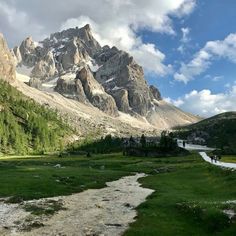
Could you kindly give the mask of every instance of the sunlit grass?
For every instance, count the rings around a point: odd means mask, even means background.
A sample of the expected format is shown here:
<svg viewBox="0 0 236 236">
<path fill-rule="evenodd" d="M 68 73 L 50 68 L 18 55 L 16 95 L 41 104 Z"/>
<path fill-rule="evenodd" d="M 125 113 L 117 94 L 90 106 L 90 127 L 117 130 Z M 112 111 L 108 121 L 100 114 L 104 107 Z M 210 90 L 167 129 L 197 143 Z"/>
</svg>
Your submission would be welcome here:
<svg viewBox="0 0 236 236">
<path fill-rule="evenodd" d="M 146 201 L 138 207 L 138 216 L 136 221 L 126 233 L 126 235 L 220 235 L 235 235 L 236 229 L 235 221 L 230 221 L 227 216 L 223 213 L 224 209 L 236 209 L 234 202 L 228 205 L 227 200 L 236 200 L 236 173 L 228 170 L 223 170 L 203 161 L 201 157 L 196 153 L 192 153 L 188 156 L 184 157 L 154 158 L 123 157 L 120 153 L 99 155 L 94 155 L 90 158 L 83 156 L 73 156 L 61 158 L 54 156 L 20 157 L 15 156 L 0 158 L 0 197 L 6 197 L 13 196 L 12 201 L 17 201 L 20 199 L 33 199 L 77 193 L 92 188 L 99 188 L 104 187 L 106 182 L 115 180 L 121 177 L 140 172 L 148 174 L 148 176 L 139 180 L 144 187 L 156 190 Z M 55 167 L 59 163 L 61 168 Z"/>
<path fill-rule="evenodd" d="M 221 161 L 223 162 L 227 162 L 236 163 L 236 155 L 224 155 L 223 157 L 222 155 Z"/>
</svg>

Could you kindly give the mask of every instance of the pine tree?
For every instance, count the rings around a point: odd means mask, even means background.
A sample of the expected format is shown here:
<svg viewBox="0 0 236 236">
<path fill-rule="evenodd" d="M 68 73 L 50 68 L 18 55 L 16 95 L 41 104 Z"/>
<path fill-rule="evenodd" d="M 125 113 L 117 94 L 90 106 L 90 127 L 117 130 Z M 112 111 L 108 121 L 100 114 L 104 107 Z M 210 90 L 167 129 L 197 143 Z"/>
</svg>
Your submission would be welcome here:
<svg viewBox="0 0 236 236">
<path fill-rule="evenodd" d="M 140 142 L 143 148 L 146 147 L 146 137 L 144 135 L 143 133 L 140 139 Z"/>
</svg>

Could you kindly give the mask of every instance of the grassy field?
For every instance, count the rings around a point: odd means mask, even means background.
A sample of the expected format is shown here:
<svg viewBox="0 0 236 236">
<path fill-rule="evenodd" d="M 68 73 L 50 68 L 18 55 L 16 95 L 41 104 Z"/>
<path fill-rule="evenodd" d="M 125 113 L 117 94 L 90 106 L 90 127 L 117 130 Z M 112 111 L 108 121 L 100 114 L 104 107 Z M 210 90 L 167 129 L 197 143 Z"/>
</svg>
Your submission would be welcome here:
<svg viewBox="0 0 236 236">
<path fill-rule="evenodd" d="M 236 205 L 231 203 L 225 203 L 229 200 L 236 200 L 236 173 L 231 171 L 223 170 L 204 162 L 198 154 L 192 154 L 186 157 L 152 158 L 144 158 L 124 157 L 119 154 L 96 155 L 90 158 L 82 157 L 68 157 L 64 158 L 52 157 L 29 157 L 25 158 L 17 157 L 2 157 L 0 160 L 0 197 L 14 196 L 11 201 L 22 199 L 29 199 L 69 194 L 82 191 L 89 188 L 99 188 L 104 186 L 107 181 L 115 180 L 123 176 L 129 175 L 135 172 L 144 172 L 150 175 L 140 180 L 143 186 L 156 190 L 146 201 L 138 207 L 138 216 L 136 221 L 125 234 L 126 236 L 139 235 L 214 235 L 236 235 L 236 225 L 235 220 L 230 220 L 222 211 L 230 208 L 236 210 Z M 56 168 L 55 164 L 60 164 L 62 168 Z"/>
<path fill-rule="evenodd" d="M 223 162 L 227 162 L 236 163 L 236 155 L 224 155 L 223 157 L 222 155 L 221 161 Z"/>
</svg>

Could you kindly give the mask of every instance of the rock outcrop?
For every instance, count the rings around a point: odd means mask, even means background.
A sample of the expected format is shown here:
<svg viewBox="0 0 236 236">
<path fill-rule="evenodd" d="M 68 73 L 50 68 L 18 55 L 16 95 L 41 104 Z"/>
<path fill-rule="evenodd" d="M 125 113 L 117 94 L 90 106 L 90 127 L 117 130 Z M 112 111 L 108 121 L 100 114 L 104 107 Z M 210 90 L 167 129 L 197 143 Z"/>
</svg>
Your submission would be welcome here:
<svg viewBox="0 0 236 236">
<path fill-rule="evenodd" d="M 66 75 L 62 76 L 57 80 L 57 84 L 54 90 L 62 94 L 66 97 L 74 99 L 87 104 L 90 103 L 104 112 L 112 116 L 118 116 L 118 111 L 115 100 L 111 95 L 107 94 L 102 86 L 94 78 L 92 73 L 88 67 L 84 67 L 78 71 L 76 75 Z"/>
<path fill-rule="evenodd" d="M 13 57 L 3 36 L 0 32 L 0 79 L 2 79 L 10 82 L 11 81 L 15 80 L 15 62 Z"/>
<path fill-rule="evenodd" d="M 98 56 L 97 55 L 99 62 L 104 61 L 104 64 L 100 67 L 96 73 L 96 78 L 104 87 L 107 92 L 113 96 L 117 101 L 124 100 L 124 90 L 125 90 L 128 97 L 128 102 L 124 107 L 119 105 L 121 111 L 126 112 L 130 110 L 144 116 L 146 115 L 151 107 L 151 93 L 149 87 L 144 79 L 144 75 L 142 67 L 138 65 L 135 61 L 132 56 L 125 52 L 121 51 L 114 47 L 109 50 L 109 46 L 105 46 L 102 50 Z M 117 92 L 121 89 L 123 92 Z M 120 93 L 121 97 L 118 97 Z M 127 109 L 127 105 L 129 106 Z"/>
<path fill-rule="evenodd" d="M 93 105 L 106 113 L 111 115 L 113 116 L 117 116 L 118 114 L 118 110 L 115 101 L 112 96 L 111 96 L 105 92 L 104 88 L 95 80 L 91 72 L 88 68 L 84 67 L 77 74 L 76 79 L 81 81 L 84 91 L 88 99 Z"/>
<path fill-rule="evenodd" d="M 39 78 L 44 80 L 48 78 L 54 77 L 57 73 L 57 69 L 56 68 L 54 59 L 53 54 L 50 50 L 45 56 L 36 63 L 31 73 L 31 76 L 34 78 Z"/>
<path fill-rule="evenodd" d="M 57 86 L 56 84 L 55 90 L 66 97 L 77 100 L 83 103 L 88 103 L 88 101 L 83 88 L 82 84 L 80 80 L 75 78 L 75 76 L 73 77 L 67 75 L 60 77 L 57 81 Z"/>
<path fill-rule="evenodd" d="M 33 42 L 32 37 L 27 37 L 21 44 L 19 48 L 19 49 L 21 55 L 21 59 L 23 59 L 19 62 L 22 63 L 24 65 L 29 67 L 33 67 L 37 61 L 36 48 L 34 41 Z M 15 56 L 19 58 L 19 55 L 17 55 Z"/>
<path fill-rule="evenodd" d="M 119 90 L 114 90 L 112 94 L 112 95 L 114 98 L 116 102 L 116 104 L 119 110 L 123 112 L 128 113 L 130 112 L 129 100 L 128 95 L 128 91 L 125 89 L 117 89 Z"/>
<path fill-rule="evenodd" d="M 148 88 L 150 88 L 151 96 L 152 98 L 158 100 L 156 101 L 162 100 L 161 94 L 160 91 L 154 86 L 152 85 Z"/>
<path fill-rule="evenodd" d="M 21 53 L 19 47 L 15 47 L 12 52 L 12 54 L 14 57 L 16 65 L 20 63 L 21 63 L 22 59 Z"/>
</svg>

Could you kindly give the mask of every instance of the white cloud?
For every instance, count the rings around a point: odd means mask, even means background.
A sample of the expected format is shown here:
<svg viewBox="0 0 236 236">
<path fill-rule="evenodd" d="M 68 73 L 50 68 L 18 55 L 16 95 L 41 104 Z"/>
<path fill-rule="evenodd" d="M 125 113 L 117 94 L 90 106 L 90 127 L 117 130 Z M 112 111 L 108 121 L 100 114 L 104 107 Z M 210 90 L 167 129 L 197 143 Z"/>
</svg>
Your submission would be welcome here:
<svg viewBox="0 0 236 236">
<path fill-rule="evenodd" d="M 179 107 L 184 110 L 200 116 L 207 117 L 220 113 L 228 111 L 235 111 L 236 109 L 236 85 L 234 85 L 230 90 L 224 93 L 219 93 L 213 94 L 210 90 L 206 89 L 199 91 L 194 90 L 182 97 L 177 99 L 178 100 L 173 100 L 169 99 L 168 101 Z"/>
<path fill-rule="evenodd" d="M 173 71 L 171 65 L 167 65 L 167 66 L 163 63 L 165 58 L 165 55 L 156 48 L 154 44 L 142 44 L 138 45 L 130 50 L 130 52 L 134 57 L 147 71 L 156 73 L 161 76 L 162 76 Z"/>
<path fill-rule="evenodd" d="M 184 43 L 186 43 L 190 41 L 189 32 L 190 34 L 190 28 L 186 27 L 187 28 L 181 28 L 182 33 L 182 37 L 181 41 Z"/>
<path fill-rule="evenodd" d="M 179 70 L 179 71 L 174 74 L 174 79 L 186 83 L 193 79 L 207 70 L 211 65 L 213 61 L 222 58 L 236 64 L 236 32 L 235 34 L 231 34 L 229 35 L 223 40 L 210 41 L 206 43 L 204 47 L 198 52 L 194 55 L 193 59 L 188 63 L 187 64 L 183 63 L 182 64 Z"/>
<path fill-rule="evenodd" d="M 17 9 L 14 13 L 14 20 L 8 22 L 12 27 L 5 27 L 6 16 L 2 17 L 1 14 L 2 9 L 0 4 L 0 25 L 4 32 L 11 37 L 10 41 L 18 41 L 17 44 L 24 39 L 22 35 L 26 36 L 31 35 L 38 41 L 43 28 L 45 34 L 49 34 L 62 28 L 66 28 L 76 26 L 82 26 L 87 23 L 90 23 L 95 31 L 96 37 L 101 44 L 105 44 L 114 45 L 133 54 L 136 57 L 140 64 L 144 66 L 146 70 L 162 75 L 166 74 L 169 70 L 169 66 L 164 63 L 165 56 L 159 49 L 152 44 L 142 42 L 141 38 L 137 36 L 137 31 L 144 29 L 155 32 L 170 34 L 175 34 L 172 23 L 171 16 L 176 16 L 180 18 L 191 13 L 196 5 L 196 0 L 139 0 L 98 0 L 94 1 L 90 0 L 69 0 L 65 1 L 49 0 L 32 1 L 26 0 L 17 1 L 1 0 L 10 9 Z M 21 34 L 15 34 L 15 37 L 11 36 L 14 24 L 17 24 L 18 14 L 24 14 L 25 19 L 22 24 L 22 26 L 17 28 L 21 30 Z M 32 29 L 30 26 L 32 23 Z"/>
<path fill-rule="evenodd" d="M 23 40 L 24 34 L 24 30 L 25 32 L 27 28 L 28 34 L 32 34 L 37 38 L 42 35 L 43 26 L 31 20 L 27 14 L 23 11 L 20 11 L 13 7 L 9 5 L 3 1 L 4 2 L 0 2 L 0 26 L 1 30 L 5 28 L 6 27 L 9 32 L 8 37 L 11 45 L 12 43 L 16 37 L 22 37 L 22 41 Z"/>
<path fill-rule="evenodd" d="M 181 27 L 182 37 L 180 40 L 180 44 L 181 42 L 180 46 L 176 49 L 182 54 L 184 54 L 186 50 L 187 45 L 191 40 L 190 35 L 189 37 L 190 32 L 190 28 L 187 27 L 183 27 L 182 29 Z"/>
<path fill-rule="evenodd" d="M 174 100 L 169 97 L 163 99 L 169 103 L 171 103 L 176 106 L 179 107 L 183 104 L 184 104 L 184 101 L 180 98 L 179 98 L 176 100 Z"/>
<path fill-rule="evenodd" d="M 223 79 L 225 77 L 223 76 L 214 76 L 212 79 L 212 81 L 217 82 Z"/>
<path fill-rule="evenodd" d="M 191 13 L 192 11 L 196 6 L 196 1 L 188 0 L 184 2 L 182 2 L 182 4 L 180 6 L 178 11 L 173 14 L 177 15 L 175 16 L 182 17 L 182 15 L 187 15 Z"/>
<path fill-rule="evenodd" d="M 153 44 L 147 43 L 143 43 L 141 38 L 137 36 L 136 31 L 139 29 L 146 29 L 157 32 L 162 32 L 170 34 L 174 34 L 174 30 L 172 28 L 172 23 L 168 15 L 171 14 L 178 13 L 179 17 L 190 13 L 193 9 L 195 5 L 195 1 L 191 0 L 182 0 L 172 1 L 168 0 L 164 2 L 162 1 L 158 1 L 148 0 L 148 2 L 129 0 L 117 1 L 106 1 L 109 6 L 113 9 L 108 12 L 115 11 L 116 17 L 111 17 L 108 22 L 106 19 L 98 21 L 95 19 L 99 16 L 81 16 L 77 18 L 72 18 L 68 19 L 62 24 L 61 29 L 77 26 L 81 27 L 86 23 L 90 23 L 95 34 L 95 38 L 103 45 L 107 44 L 111 46 L 114 45 L 121 49 L 129 52 L 144 68 L 148 72 L 153 72 L 161 76 L 165 75 L 171 72 L 172 70 L 171 66 L 164 63 L 165 55 Z M 188 29 L 184 27 L 183 31 L 185 39 L 187 41 Z M 101 14 L 107 14 L 106 11 Z M 188 4 L 188 8 L 184 6 Z"/>
<path fill-rule="evenodd" d="M 214 82 L 217 82 L 225 78 L 223 77 L 225 76 L 221 75 L 212 76 L 208 74 L 204 76 L 204 79 L 206 79 L 210 80 Z"/>
</svg>

